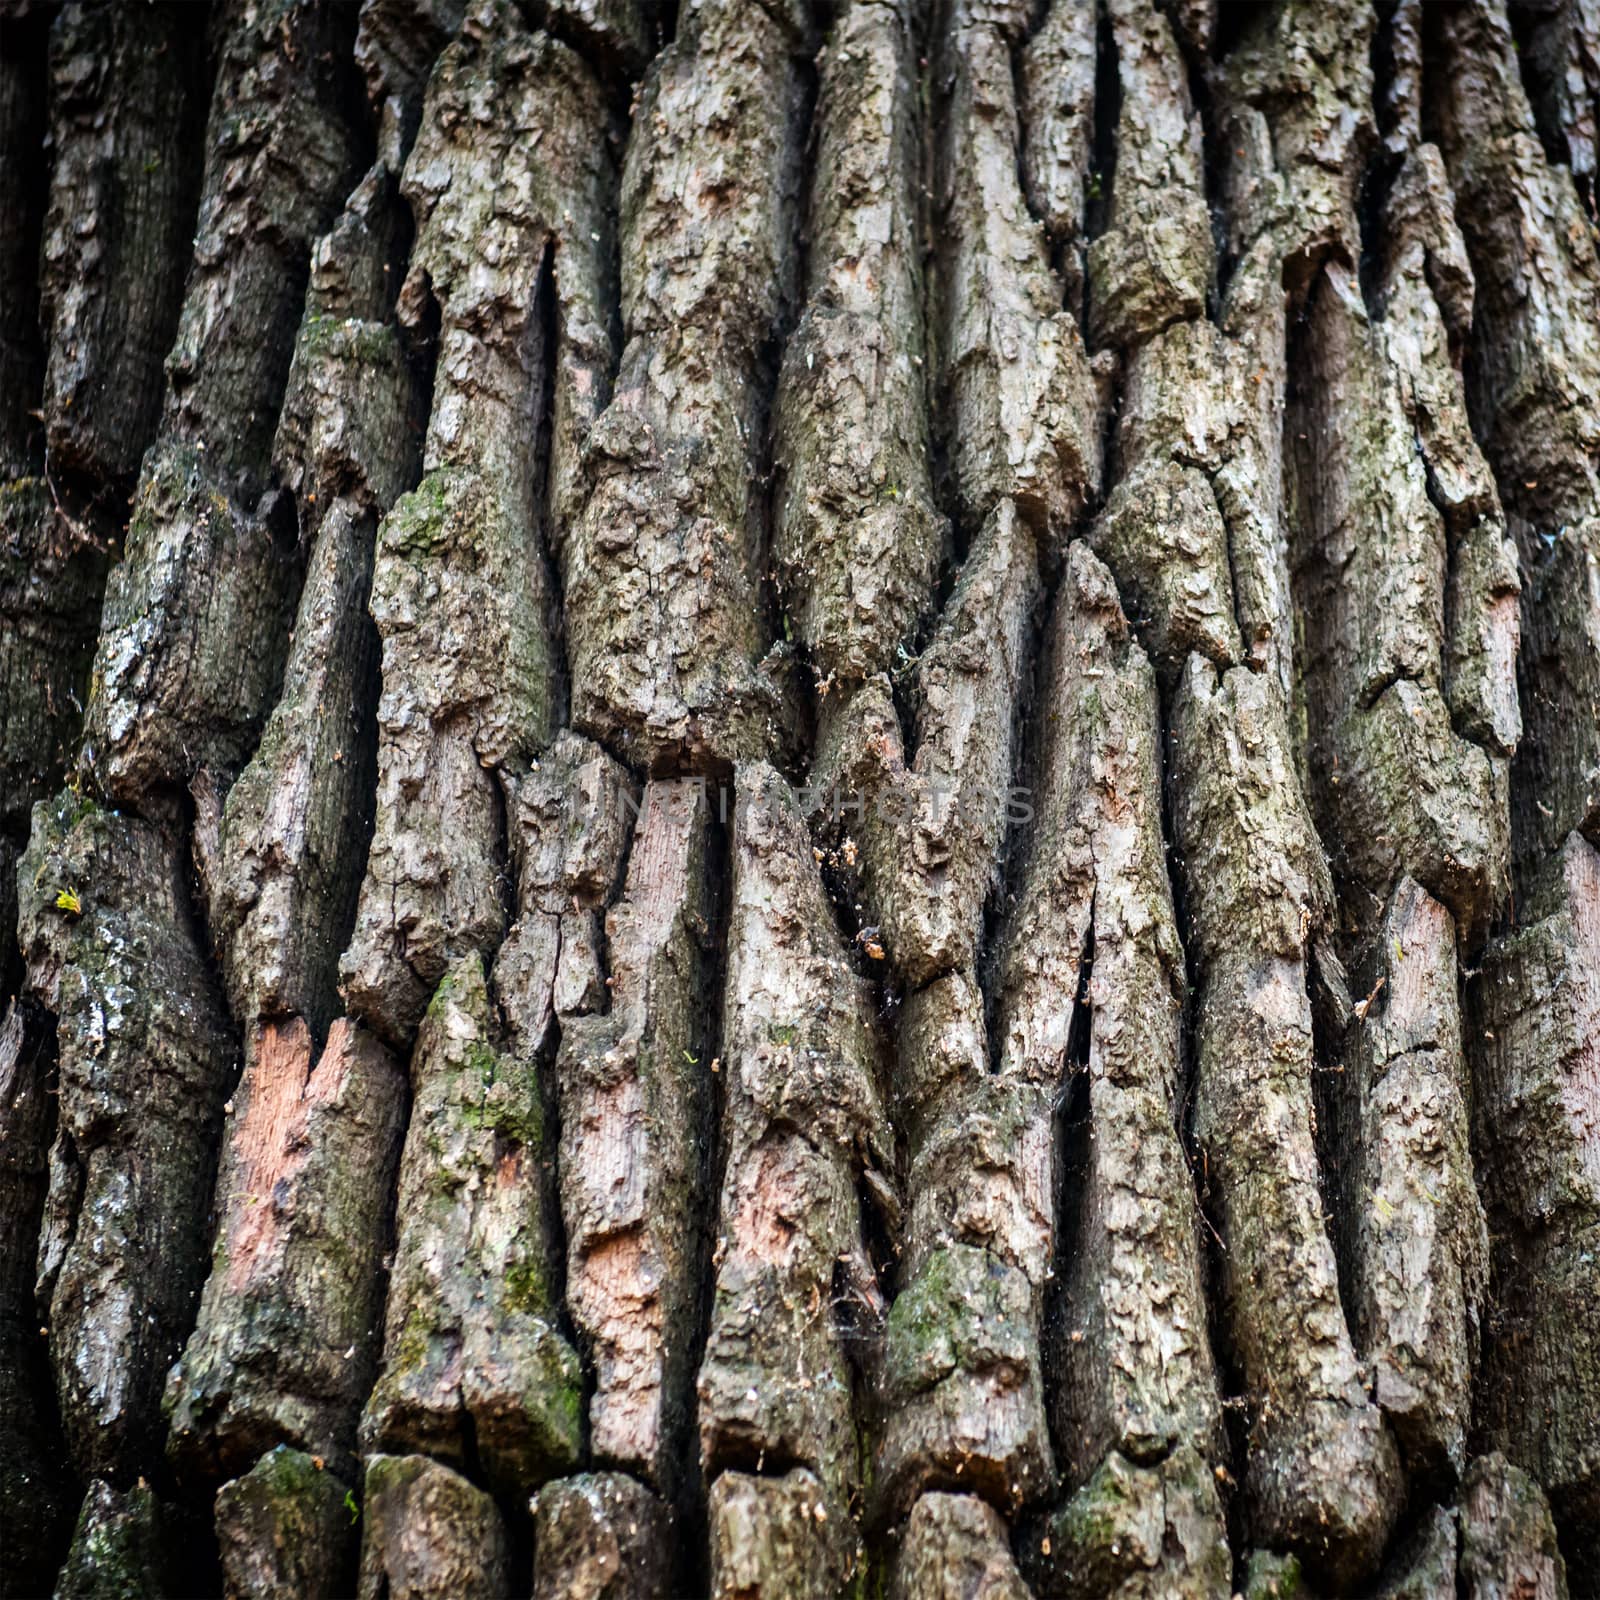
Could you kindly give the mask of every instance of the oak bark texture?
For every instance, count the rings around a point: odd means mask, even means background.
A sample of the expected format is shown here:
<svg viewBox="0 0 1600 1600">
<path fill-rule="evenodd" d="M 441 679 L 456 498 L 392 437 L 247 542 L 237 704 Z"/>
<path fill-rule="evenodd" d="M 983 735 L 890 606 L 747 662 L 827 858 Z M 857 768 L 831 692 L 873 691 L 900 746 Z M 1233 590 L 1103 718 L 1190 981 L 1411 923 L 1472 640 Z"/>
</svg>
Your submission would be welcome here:
<svg viewBox="0 0 1600 1600">
<path fill-rule="evenodd" d="M 222 0 L 196 8 L 10 0 L 0 22 L 0 1594 L 897 1597 L 1547 1596 L 1593 1593 L 1600 1564 L 1600 1110 L 1600 253 L 1594 213 L 1600 34 L 1594 0 L 1273 0 Z"/>
</svg>

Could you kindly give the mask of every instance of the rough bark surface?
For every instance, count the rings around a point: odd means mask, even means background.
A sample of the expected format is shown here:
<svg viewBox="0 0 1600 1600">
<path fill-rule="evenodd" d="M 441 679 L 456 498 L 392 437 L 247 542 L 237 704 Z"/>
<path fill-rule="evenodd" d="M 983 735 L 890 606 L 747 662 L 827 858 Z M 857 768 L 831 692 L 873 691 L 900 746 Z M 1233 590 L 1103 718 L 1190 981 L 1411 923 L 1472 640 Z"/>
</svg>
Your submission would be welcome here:
<svg viewBox="0 0 1600 1600">
<path fill-rule="evenodd" d="M 542 1104 L 532 1065 L 500 1050 L 480 957 L 470 954 L 451 967 L 435 993 L 413 1052 L 411 1121 L 401 1162 L 397 1241 L 387 1307 L 383 1366 L 362 1418 L 361 1439 L 366 1450 L 414 1450 L 458 1465 L 471 1456 L 498 1492 L 524 1493 L 577 1460 L 581 1446 L 581 1383 L 576 1354 L 554 1325 L 550 1253 L 552 1227 L 538 1170 L 547 1150 Z"/>
<path fill-rule="evenodd" d="M 533 1503 L 535 1554 L 533 1600 L 647 1600 L 671 1590 L 671 1523 L 666 1507 L 653 1493 L 622 1473 L 592 1473 L 560 1480 L 540 1491 Z"/>
<path fill-rule="evenodd" d="M 456 1472 L 423 1456 L 373 1455 L 366 1460 L 358 1600 L 494 1600 L 510 1591 L 508 1540 L 503 1520 L 493 1499 Z"/>
<path fill-rule="evenodd" d="M 349 1486 L 317 1458 L 281 1445 L 263 1455 L 249 1472 L 223 1485 L 216 1496 L 215 1523 L 227 1600 L 329 1600 L 354 1591 L 358 1539 L 348 1504 L 355 1504 Z"/>
<path fill-rule="evenodd" d="M 19 869 L 19 933 L 32 993 L 56 1016 L 60 1098 L 38 1262 L 38 1298 L 73 1466 L 81 1473 L 130 1484 L 160 1456 L 162 1383 L 192 1320 L 203 1277 L 207 1219 L 224 1105 L 238 1062 L 223 1002 L 196 940 L 183 858 L 171 828 L 100 809 L 69 791 L 35 809 L 33 838 Z"/>
<path fill-rule="evenodd" d="M 781 744 L 782 676 L 772 658 L 762 591 L 768 541 L 765 496 L 758 493 L 772 383 L 770 347 L 795 299 L 802 144 L 811 20 L 805 0 L 749 6 L 734 0 L 686 0 L 671 44 L 655 59 L 640 93 L 622 177 L 620 249 L 623 351 L 613 396 L 582 447 L 587 496 L 564 557 L 566 622 L 575 725 L 641 766 L 658 768 L 759 757 Z"/>
<path fill-rule="evenodd" d="M 0 41 L 0 1594 L 955 1596 L 1091 1600 L 1600 1595 L 1600 281 L 1598 0 L 1096 0 L 220 0 L 213 6 L 5 0 Z"/>
</svg>

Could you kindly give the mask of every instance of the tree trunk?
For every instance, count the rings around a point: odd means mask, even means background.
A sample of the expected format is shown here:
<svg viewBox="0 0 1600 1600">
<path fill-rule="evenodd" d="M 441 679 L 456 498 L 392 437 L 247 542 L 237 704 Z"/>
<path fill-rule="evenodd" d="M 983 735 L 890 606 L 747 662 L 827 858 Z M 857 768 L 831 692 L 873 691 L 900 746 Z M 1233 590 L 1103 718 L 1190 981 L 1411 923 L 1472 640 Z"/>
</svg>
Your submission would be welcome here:
<svg viewBox="0 0 1600 1600">
<path fill-rule="evenodd" d="M 1600 4 L 1587 0 L 211 0 L 0 0 L 0 1595 L 971 1597 L 1600 1595 Z"/>
</svg>

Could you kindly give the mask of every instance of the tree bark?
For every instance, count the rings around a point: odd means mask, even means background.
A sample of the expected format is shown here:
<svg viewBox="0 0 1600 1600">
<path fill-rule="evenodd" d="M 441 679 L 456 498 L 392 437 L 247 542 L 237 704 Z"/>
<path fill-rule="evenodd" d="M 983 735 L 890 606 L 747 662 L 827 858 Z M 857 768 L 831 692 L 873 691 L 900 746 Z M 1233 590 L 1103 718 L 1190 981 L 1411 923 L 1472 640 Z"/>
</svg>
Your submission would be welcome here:
<svg viewBox="0 0 1600 1600">
<path fill-rule="evenodd" d="M 0 1584 L 0 1594 L 100 1594 L 1064 1598 L 1600 1595 L 1600 1090 L 1600 13 L 1595 0 L 1270 0 L 214 0 L 213 5 L 0 2 Z"/>
</svg>

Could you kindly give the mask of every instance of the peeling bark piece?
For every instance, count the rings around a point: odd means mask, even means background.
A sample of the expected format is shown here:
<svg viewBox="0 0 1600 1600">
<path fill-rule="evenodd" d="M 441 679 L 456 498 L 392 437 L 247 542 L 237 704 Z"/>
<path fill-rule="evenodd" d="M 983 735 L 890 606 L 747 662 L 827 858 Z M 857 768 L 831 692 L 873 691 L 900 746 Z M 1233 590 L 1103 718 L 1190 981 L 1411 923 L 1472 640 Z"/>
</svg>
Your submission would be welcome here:
<svg viewBox="0 0 1600 1600">
<path fill-rule="evenodd" d="M 245 1072 L 235 1093 L 218 1181 L 219 1229 L 195 1331 L 168 1381 L 166 1403 L 173 1428 L 168 1452 L 184 1470 L 209 1480 L 246 1470 L 257 1456 L 279 1441 L 330 1458 L 340 1471 L 351 1472 L 356 1420 L 377 1368 L 382 1258 L 390 1239 L 386 1213 L 400 1154 L 406 1094 L 403 1073 L 383 1045 L 345 1019 L 337 1021 L 314 1065 L 312 1036 L 301 1018 L 262 1025 L 250 1037 Z"/>
<path fill-rule="evenodd" d="M 812 780 L 823 801 L 841 800 L 835 831 L 859 830 L 862 886 L 882 925 L 883 947 L 897 973 L 913 988 L 974 962 L 986 899 L 994 884 L 1012 773 L 1017 716 L 1042 588 L 1035 537 L 1010 501 L 1002 501 L 988 519 L 963 569 L 916 675 L 915 754 L 908 764 L 897 712 L 883 680 L 872 683 L 850 701 L 827 734 Z"/>
<path fill-rule="evenodd" d="M 893 666 L 929 606 L 947 527 L 933 504 L 929 474 L 916 178 L 920 153 L 912 19 L 906 5 L 858 0 L 842 15 L 823 57 L 817 165 L 812 174 L 807 307 L 785 350 L 775 407 L 774 553 L 799 634 L 822 681 L 852 684 Z"/>
<path fill-rule="evenodd" d="M 1468 1471 L 1460 1493 L 1461 1543 L 1457 1593 L 1469 1600 L 1563 1600 L 1567 1593 L 1566 1572 L 1547 1502 L 1536 1481 L 1497 1453 L 1477 1458 Z"/>
<path fill-rule="evenodd" d="M 1147 1466 L 1137 1465 L 1113 1450 L 1076 1493 L 1044 1522 L 1041 1533 L 1026 1544 L 1027 1571 L 1041 1595 L 1103 1600 L 1222 1600 L 1231 1594 L 1231 1564 L 1213 1470 L 1195 1449 L 1183 1444 L 1162 1460 Z"/>
<path fill-rule="evenodd" d="M 228 496 L 225 481 L 205 454 L 190 445 L 164 438 L 147 455 L 122 558 L 109 575 L 85 728 L 84 764 L 104 794 L 114 801 L 136 805 L 160 787 L 186 784 L 201 768 L 236 772 L 254 748 L 280 683 L 299 577 L 293 535 L 280 516 L 253 513 Z"/>
<path fill-rule="evenodd" d="M 1509 846 L 1508 771 L 1504 758 L 1455 734 L 1442 691 L 1448 556 L 1446 522 L 1430 493 L 1426 437 L 1388 347 L 1432 338 L 1434 361 L 1449 361 L 1438 313 L 1404 324 L 1405 307 L 1391 298 L 1383 321 L 1370 320 L 1354 276 L 1339 262 L 1329 262 L 1310 297 L 1298 364 L 1302 371 L 1286 428 L 1296 463 L 1296 599 L 1305 630 L 1303 651 L 1309 732 L 1307 759 L 1316 814 L 1344 877 L 1367 897 L 1346 897 L 1360 923 L 1369 924 L 1400 877 L 1408 874 L 1445 902 L 1471 935 L 1484 930 L 1505 894 Z"/>
<path fill-rule="evenodd" d="M 1447 1478 L 1464 1470 L 1480 1322 L 1485 1308 L 1489 1239 L 1473 1178 L 1457 993 L 1456 936 L 1448 911 L 1408 878 L 1399 885 L 1364 960 L 1351 974 L 1353 988 L 1369 998 L 1349 1026 L 1337 1075 L 1330 1080 L 1341 1202 L 1336 1208 L 1352 1329 L 1362 1360 L 1374 1368 L 1373 1391 L 1413 1476 Z"/>
<path fill-rule="evenodd" d="M 11 7 L 0 21 L 0 212 L 8 221 L 0 236 L 0 478 L 37 471 L 40 439 L 36 411 L 46 359 L 38 319 L 39 248 L 47 199 L 45 143 L 48 131 L 47 99 L 49 79 L 47 57 L 51 13 L 44 8 Z"/>
<path fill-rule="evenodd" d="M 869 1365 L 883 1303 L 861 1233 L 862 1193 L 891 1198 L 892 1140 L 882 1101 L 873 994 L 841 948 L 798 805 L 783 779 L 763 764 L 736 772 L 729 962 L 723 1013 L 724 1168 L 710 1330 L 698 1384 L 701 1457 L 708 1476 L 727 1466 L 800 1464 L 833 1518 L 844 1518 L 859 1482 L 852 1355 Z M 742 1490 L 735 1503 L 761 1505 L 775 1487 Z"/>
<path fill-rule="evenodd" d="M 535 1558 L 533 1600 L 652 1600 L 671 1591 L 673 1546 L 671 1517 L 662 1501 L 634 1480 L 621 1473 L 593 1473 L 560 1480 L 543 1488 L 533 1499 Z"/>
<path fill-rule="evenodd" d="M 627 770 L 595 744 L 563 730 L 542 755 L 535 770 L 516 783 L 510 809 L 511 851 L 518 879 L 518 914 L 494 962 L 493 987 L 521 1060 L 543 1059 L 555 1044 L 555 1021 L 604 1009 L 608 993 L 602 959 L 604 910 L 616 896 L 630 838 L 629 821 L 640 813 L 639 793 Z"/>
<path fill-rule="evenodd" d="M 894 1560 L 890 1600 L 1029 1600 L 1029 1592 L 1013 1562 L 1006 1523 L 990 1505 L 975 1496 L 935 1493 L 922 1496 L 915 1504 Z"/>
<path fill-rule="evenodd" d="M 1100 426 L 1095 385 L 1074 314 L 1063 308 L 1063 288 L 1049 265 L 1044 231 L 1027 210 L 1018 169 L 1016 90 L 1009 42 L 978 0 L 948 0 L 935 69 L 939 103 L 935 163 L 936 281 L 932 307 L 938 357 L 938 434 L 948 458 L 960 528 L 969 538 L 1007 497 L 1040 533 L 1063 542 L 1100 484 Z"/>
<path fill-rule="evenodd" d="M 433 988 L 453 961 L 470 951 L 491 952 L 507 931 L 502 876 L 505 823 L 496 773 L 521 771 L 549 736 L 557 692 L 552 599 L 539 530 L 545 514 L 535 464 L 540 428 L 548 422 L 553 460 L 548 494 L 559 522 L 561 462 L 576 459 L 568 436 L 598 404 L 609 348 L 596 284 L 605 282 L 599 197 L 608 192 L 607 117 L 599 84 L 567 46 L 522 29 L 509 5 L 490 0 L 475 9 L 434 75 L 403 188 L 419 221 L 401 312 L 420 324 L 436 296 L 442 327 L 422 485 L 397 503 L 380 528 L 370 607 L 384 644 L 377 816 L 353 941 L 340 966 L 346 1005 L 398 1047 L 407 1047 Z M 536 306 L 551 256 L 556 262 L 559 333 L 551 350 Z M 546 371 L 553 364 L 553 415 L 541 419 Z"/>
<path fill-rule="evenodd" d="M 1109 12 L 1120 99 L 1108 227 L 1088 248 L 1089 335 L 1092 345 L 1127 347 L 1175 322 L 1203 315 L 1215 268 L 1215 254 L 1204 188 L 1201 120 L 1191 104 L 1186 69 L 1167 18 L 1153 0 L 1113 0 Z"/>
<path fill-rule="evenodd" d="M 247 503 L 264 487 L 278 412 L 295 340 L 312 242 L 328 228 L 357 176 L 358 135 L 347 116 L 346 80 L 358 9 L 332 0 L 246 0 L 228 15 L 207 131 L 204 174 L 191 271 L 175 343 L 167 361 L 168 386 L 162 435 L 204 449 L 220 484 Z"/>
<path fill-rule="evenodd" d="M 49 1326 L 51 1360 L 72 1460 L 80 1472 L 125 1482 L 160 1451 L 160 1386 L 190 1324 L 203 1276 L 207 1218 L 223 1104 L 237 1058 L 224 1007 L 196 942 L 188 904 L 184 851 L 159 824 L 101 811 L 67 793 L 35 808 L 34 836 L 21 864 L 19 933 L 33 994 L 58 1017 L 60 1100 L 44 1232 L 40 1242 L 38 1296 Z"/>
<path fill-rule="evenodd" d="M 566 1302 L 594 1365 L 595 1387 L 588 1412 L 593 1459 L 626 1467 L 671 1496 L 677 1491 L 692 1419 L 693 1352 L 702 1291 L 699 1279 L 710 1198 L 703 1174 L 707 1153 L 713 1148 L 707 956 L 712 917 L 709 801 L 703 784 L 692 780 L 661 780 L 646 787 L 629 859 L 626 888 L 605 919 L 611 993 L 609 1014 L 572 1018 L 564 1028 L 556 1068 L 561 1117 L 560 1185 L 567 1246 Z"/>
<path fill-rule="evenodd" d="M 359 1600 L 498 1600 L 512 1591 L 506 1530 L 493 1500 L 457 1473 L 425 1457 L 376 1455 L 367 1459 L 364 1484 Z"/>
<path fill-rule="evenodd" d="M 215 1500 L 215 1523 L 222 1564 L 226 1600 L 331 1600 L 353 1592 L 356 1575 L 357 1537 L 349 1507 L 355 1500 L 347 1484 L 303 1453 L 280 1446 L 265 1455 L 247 1474 L 223 1485 Z"/>
<path fill-rule="evenodd" d="M 583 446 L 588 498 L 563 557 L 573 724 L 637 765 L 658 771 L 762 755 L 779 742 L 777 685 L 763 658 L 768 645 L 759 590 L 766 563 L 762 449 L 773 377 L 768 353 L 795 298 L 805 83 L 799 59 L 808 46 L 807 4 L 750 7 L 739 0 L 694 0 L 681 9 L 673 42 L 656 58 L 639 99 L 622 179 L 621 298 L 626 344 L 613 398 Z"/>
<path fill-rule="evenodd" d="M 41 255 L 40 316 L 48 350 L 43 401 L 52 472 L 82 474 L 98 492 L 132 480 L 161 415 L 164 359 L 176 332 L 198 201 L 205 106 L 205 31 L 182 6 L 106 6 L 76 3 L 64 7 L 51 35 L 51 140 L 55 159 Z"/>
<path fill-rule="evenodd" d="M 56 512 L 47 483 L 40 478 L 23 478 L 0 484 L 0 832 L 20 840 L 26 835 L 32 803 L 55 790 L 75 753 L 90 676 L 108 559 L 91 538 Z"/>
<path fill-rule="evenodd" d="M 1028 206 L 1057 250 L 1071 305 L 1076 304 L 1083 266 L 1077 258 L 1094 132 L 1097 49 L 1095 8 L 1070 0 L 1050 0 L 1047 11 L 1019 54 L 1019 108 L 1023 136 L 1022 175 Z"/>
<path fill-rule="evenodd" d="M 1600 1046 L 1600 853 L 1575 834 L 1558 857 L 1542 898 L 1524 906 L 1523 916 L 1544 915 L 1489 946 L 1470 994 L 1469 1030 L 1474 1072 L 1474 1147 L 1493 1239 L 1499 1333 L 1486 1350 L 1479 1392 L 1480 1422 L 1488 1439 L 1546 1486 L 1558 1516 L 1577 1530 L 1600 1528 L 1600 1332 L 1589 1309 L 1600 1294 L 1600 1147 L 1595 1102 Z"/>
<path fill-rule="evenodd" d="M 1072 546 L 1049 646 L 1033 846 L 1001 962 L 998 1036 L 1002 1070 L 1061 1093 L 1082 1073 L 1089 1115 L 1080 1171 L 1067 1176 L 1057 1253 L 1064 1256 L 1056 1429 L 1069 1482 L 1083 1482 L 1112 1449 L 1146 1464 L 1185 1444 L 1212 1460 L 1221 1453 L 1221 1417 L 1201 1283 L 1197 1207 L 1176 1129 L 1183 1078 L 1181 1024 L 1185 974 L 1168 879 L 1160 810 L 1158 703 L 1153 673 L 1122 613 L 1111 575 L 1083 545 Z"/>
<path fill-rule="evenodd" d="M 378 157 L 392 171 L 400 171 L 418 128 L 425 89 L 437 58 L 459 29 L 468 0 L 362 0 L 353 53 L 356 65 L 363 74 L 370 106 L 376 112 Z"/>
<path fill-rule="evenodd" d="M 1527 727 L 1514 776 L 1514 825 L 1519 888 L 1529 888 L 1574 827 L 1600 838 L 1600 522 L 1600 264 L 1570 173 L 1548 165 L 1535 137 L 1504 6 L 1496 2 L 1437 14 L 1443 49 L 1436 101 L 1440 141 L 1458 200 L 1457 213 L 1476 275 L 1477 306 L 1468 368 L 1473 416 L 1496 476 L 1523 565 L 1523 704 Z"/>
<path fill-rule="evenodd" d="M 811 1472 L 796 1468 L 780 1478 L 765 1478 L 734 1472 L 723 1473 L 712 1486 L 709 1495 L 712 1600 L 829 1600 L 846 1591 L 862 1566 L 861 1548 L 817 1478 Z"/>
<path fill-rule="evenodd" d="M 1224 674 L 1192 656 L 1173 701 L 1175 817 L 1200 976 L 1195 1131 L 1224 1246 L 1225 1328 L 1253 1412 L 1244 1482 L 1252 1530 L 1263 1542 L 1295 1548 L 1336 1577 L 1368 1572 L 1377 1564 L 1395 1515 L 1398 1462 L 1380 1415 L 1366 1393 L 1341 1304 L 1335 1264 L 1321 1211 L 1311 1089 L 1314 1054 L 1305 965 L 1307 936 L 1325 917 L 1331 898 L 1327 869 L 1295 780 L 1283 704 L 1271 679 L 1237 667 Z"/>
<path fill-rule="evenodd" d="M 157 1600 L 170 1593 L 169 1582 L 172 1576 L 163 1547 L 163 1511 L 153 1492 L 143 1482 L 122 1493 L 100 1478 L 91 1481 L 81 1508 L 68 1557 L 54 1587 L 55 1600 L 122 1600 L 126 1597 Z"/>
<path fill-rule="evenodd" d="M 429 1006 L 412 1060 L 413 1107 L 401 1165 L 397 1245 L 388 1301 L 383 1370 L 362 1418 L 361 1439 L 365 1450 L 416 1449 L 458 1464 L 474 1453 L 487 1482 L 502 1492 L 522 1494 L 576 1463 L 580 1449 L 582 1384 L 577 1358 L 554 1326 L 549 1241 L 539 1165 L 546 1156 L 541 1103 L 533 1066 L 503 1054 L 496 1044 L 481 958 L 469 954 L 451 967 Z"/>
<path fill-rule="evenodd" d="M 0 1587 L 6 1596 L 45 1592 L 50 1585 L 70 1530 L 74 1502 L 50 1399 L 49 1369 L 33 1301 L 35 1250 L 46 1191 L 48 1152 L 55 1121 L 54 1055 L 45 1019 L 26 1001 L 12 1001 L 0 1023 L 0 1546 L 6 1553 L 7 1574 Z"/>
<path fill-rule="evenodd" d="M 1215 69 L 1213 90 L 1218 104 L 1222 147 L 1229 153 L 1223 167 L 1222 190 L 1230 255 L 1243 258 L 1257 238 L 1272 229 L 1285 285 L 1296 292 L 1307 286 L 1324 260 L 1331 256 L 1354 268 L 1362 256 L 1355 201 L 1377 138 L 1372 116 L 1371 40 L 1377 22 L 1374 9 L 1358 0 L 1293 0 L 1283 7 L 1259 8 L 1250 15 L 1244 36 Z"/>
</svg>

